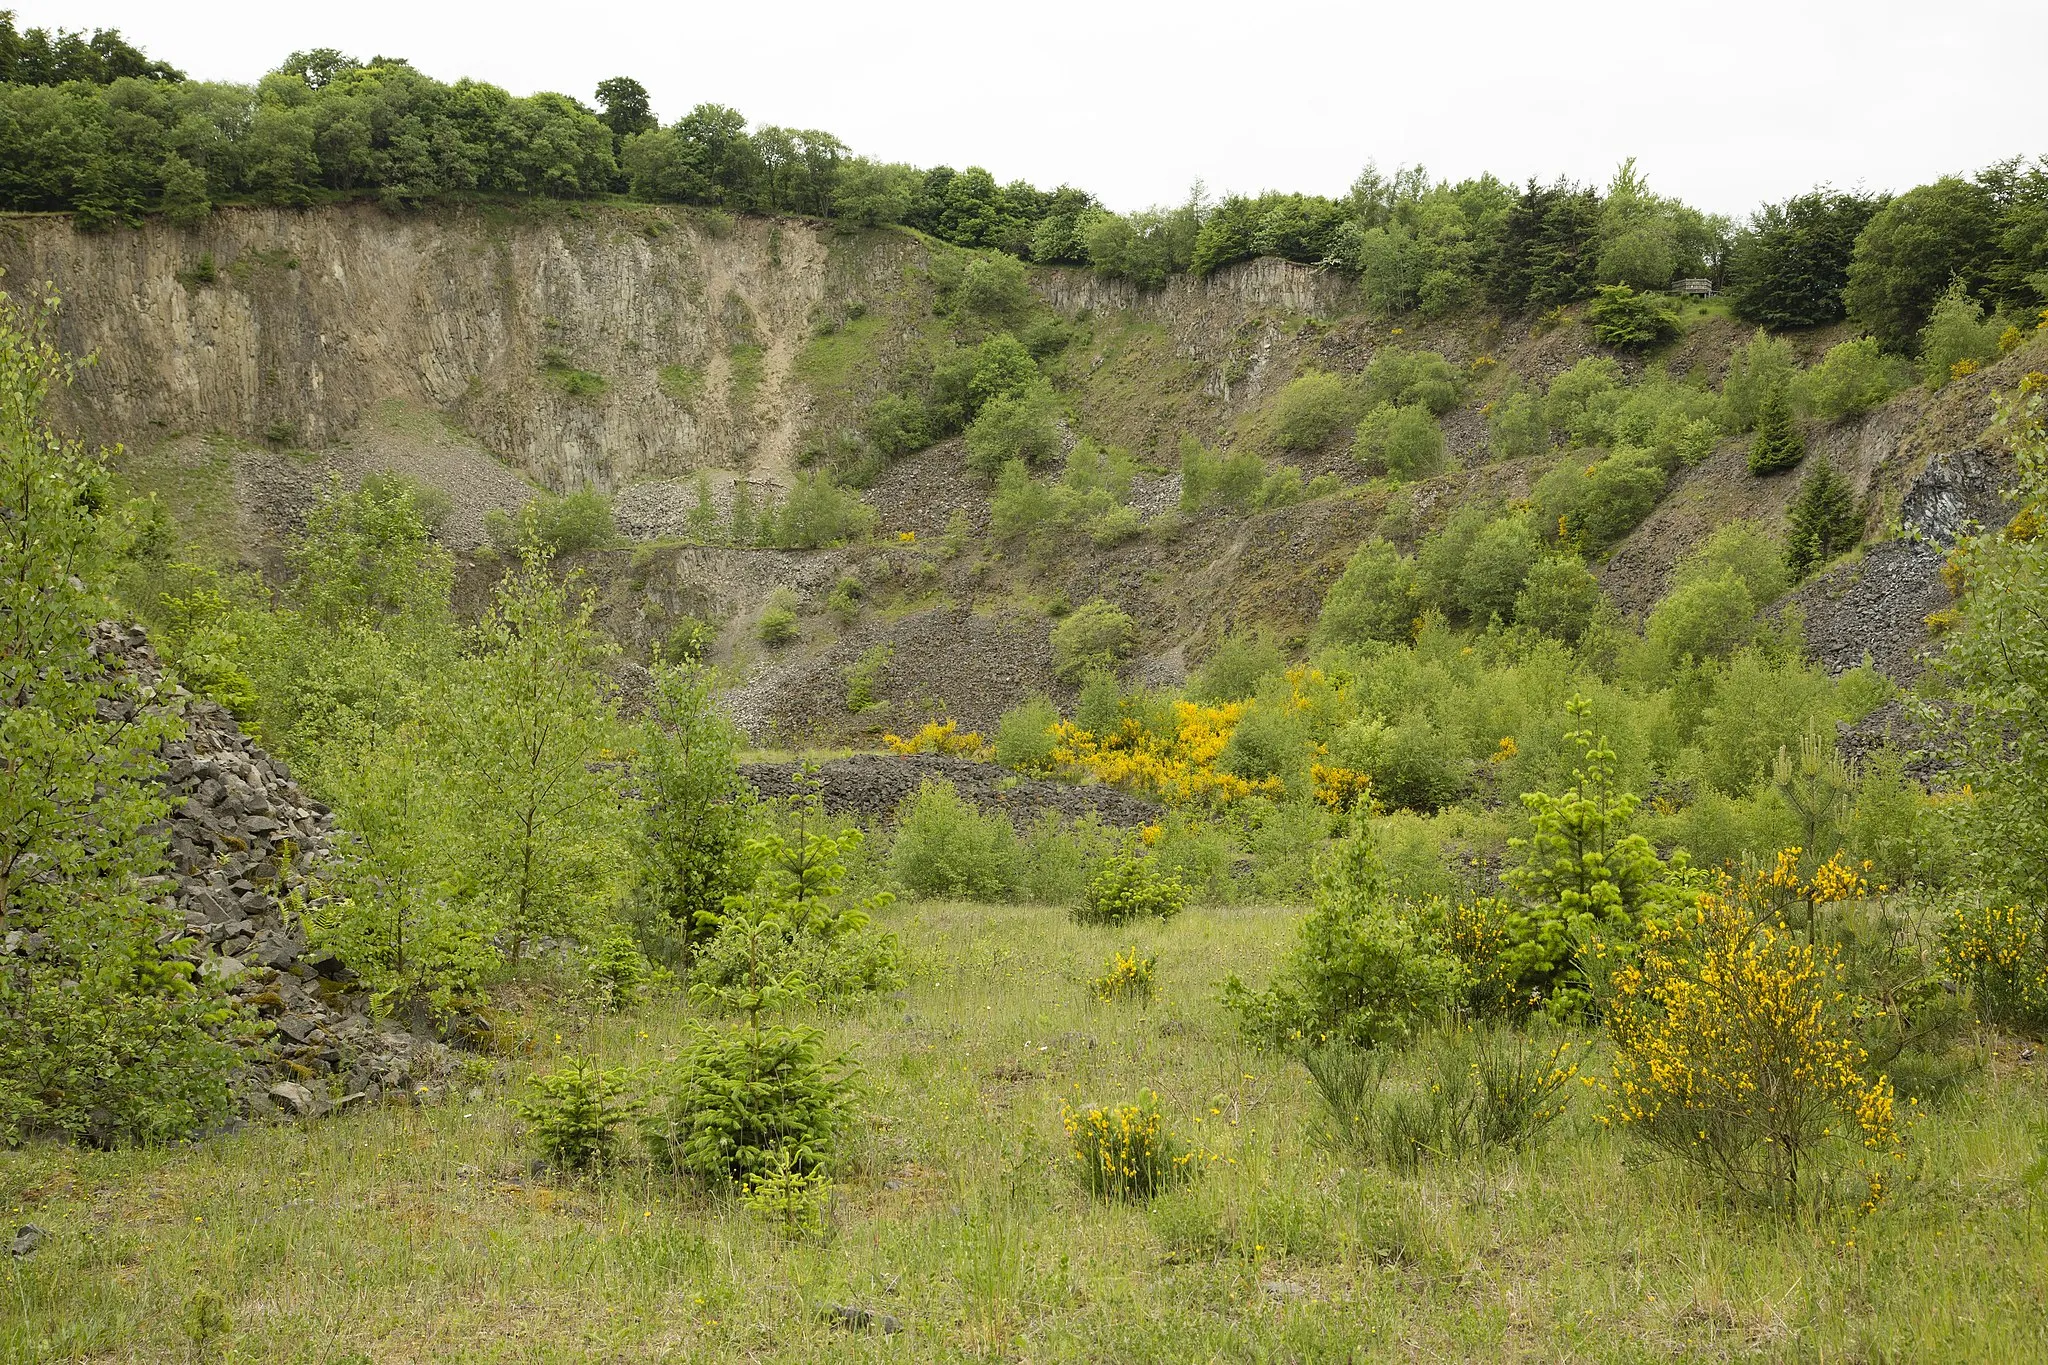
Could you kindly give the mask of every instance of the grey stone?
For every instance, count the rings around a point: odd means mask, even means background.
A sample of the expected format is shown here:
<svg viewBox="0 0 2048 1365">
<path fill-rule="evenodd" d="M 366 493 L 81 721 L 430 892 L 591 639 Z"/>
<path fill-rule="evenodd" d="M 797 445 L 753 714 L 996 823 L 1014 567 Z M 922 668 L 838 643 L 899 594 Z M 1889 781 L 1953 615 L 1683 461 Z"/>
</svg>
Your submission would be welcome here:
<svg viewBox="0 0 2048 1365">
<path fill-rule="evenodd" d="M 316 1109 L 316 1101 L 312 1092 L 305 1086 L 296 1082 L 287 1081 L 274 1084 L 268 1089 L 267 1095 L 300 1117 L 312 1116 Z"/>
<path fill-rule="evenodd" d="M 21 1226 L 11 1241 L 10 1246 L 11 1254 L 18 1258 L 31 1255 L 47 1242 L 49 1235 L 47 1231 L 38 1225 L 32 1223 Z"/>
<path fill-rule="evenodd" d="M 896 1335 L 904 1329 L 902 1323 L 892 1314 L 854 1305 L 835 1304 L 829 1307 L 822 1316 L 834 1326 L 851 1331 L 864 1331 L 878 1328 L 884 1335 Z"/>
</svg>

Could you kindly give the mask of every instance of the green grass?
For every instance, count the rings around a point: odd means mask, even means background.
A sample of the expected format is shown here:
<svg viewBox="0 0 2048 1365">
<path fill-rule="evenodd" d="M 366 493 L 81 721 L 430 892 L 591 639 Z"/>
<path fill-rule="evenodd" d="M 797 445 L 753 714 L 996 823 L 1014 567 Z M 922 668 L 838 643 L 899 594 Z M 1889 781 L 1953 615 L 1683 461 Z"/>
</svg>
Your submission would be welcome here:
<svg viewBox="0 0 2048 1365">
<path fill-rule="evenodd" d="M 0 1289 L 0 1360 L 184 1358 L 178 1319 L 195 1288 L 209 1285 L 227 1304 L 229 1359 L 292 1361 L 561 1360 L 1475 1360 L 2027 1360 L 2048 1353 L 2048 1218 L 2024 1176 L 2048 1122 L 2039 1068 L 1974 1081 L 1918 1127 L 1923 1174 L 1876 1216 L 1811 1228 L 1717 1207 L 1677 1171 L 1632 1167 L 1583 1092 L 1538 1152 L 1424 1168 L 1414 1179 L 1337 1163 L 1305 1140 L 1311 1093 L 1298 1066 L 1243 1049 L 1213 1000 L 1226 969 L 1263 981 L 1294 918 L 1287 908 L 1195 909 L 1165 927 L 1083 931 L 1054 908 L 924 905 L 886 913 L 919 957 L 920 973 L 902 994 L 820 1022 L 865 1065 L 865 1109 L 822 1241 L 790 1244 L 738 1205 L 632 1167 L 582 1183 L 534 1175 L 509 1105 L 510 1079 L 585 1046 L 609 1064 L 656 1065 L 673 1055 L 693 1016 L 674 999 L 594 1024 L 527 998 L 537 1048 L 473 1091 L 424 1109 L 391 1108 L 299 1126 L 260 1125 L 169 1152 L 95 1153 L 45 1145 L 0 1157 L 0 1208 L 54 1234 Z M 1060 1101 L 1118 1101 L 1155 1089 L 1175 1133 L 1216 1156 L 1193 1183 L 1145 1208 L 1094 1203 L 1065 1166 Z M 1085 987 L 1116 947 L 1158 953 L 1161 993 L 1151 1006 L 1096 1004 Z M 873 1308 L 903 1321 L 893 1341 L 827 1328 L 818 1314 L 836 1303 Z"/>
<path fill-rule="evenodd" d="M 124 496 L 155 497 L 166 510 L 177 535 L 179 554 L 215 566 L 236 561 L 241 546 L 236 514 L 234 444 L 224 438 L 212 438 L 198 445 L 174 441 L 150 450 L 125 449 L 114 463 L 115 476 Z"/>
<path fill-rule="evenodd" d="M 728 356 L 730 368 L 729 385 L 730 402 L 735 415 L 751 414 L 756 396 L 765 376 L 765 351 L 761 346 L 751 343 L 739 343 L 729 348 Z"/>
<path fill-rule="evenodd" d="M 869 313 L 841 324 L 828 333 L 812 335 L 794 361 L 794 374 L 815 393 L 833 398 L 841 398 L 859 378 L 863 370 L 874 361 L 878 345 L 887 338 L 891 320 L 881 314 Z"/>
<path fill-rule="evenodd" d="M 677 401 L 693 405 L 701 392 L 703 375 L 696 369 L 682 364 L 673 364 L 660 367 L 658 373 L 658 383 L 663 393 Z"/>
</svg>

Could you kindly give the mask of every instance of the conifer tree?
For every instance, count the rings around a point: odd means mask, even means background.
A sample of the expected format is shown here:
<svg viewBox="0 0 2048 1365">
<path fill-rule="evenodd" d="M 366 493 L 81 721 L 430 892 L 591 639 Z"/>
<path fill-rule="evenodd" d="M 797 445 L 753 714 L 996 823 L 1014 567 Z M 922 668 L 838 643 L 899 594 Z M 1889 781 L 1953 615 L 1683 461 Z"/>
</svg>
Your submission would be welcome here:
<svg viewBox="0 0 2048 1365">
<path fill-rule="evenodd" d="M 1749 467 L 1752 474 L 1763 475 L 1779 472 L 1796 466 L 1805 456 L 1804 438 L 1795 421 L 1784 387 L 1781 383 L 1767 392 L 1758 410 L 1754 439 L 1749 456 Z"/>
<path fill-rule="evenodd" d="M 1823 456 L 1803 480 L 1788 512 L 1790 526 L 1786 555 L 1788 566 L 1796 578 L 1838 555 L 1858 539 L 1860 521 L 1850 486 Z"/>
</svg>

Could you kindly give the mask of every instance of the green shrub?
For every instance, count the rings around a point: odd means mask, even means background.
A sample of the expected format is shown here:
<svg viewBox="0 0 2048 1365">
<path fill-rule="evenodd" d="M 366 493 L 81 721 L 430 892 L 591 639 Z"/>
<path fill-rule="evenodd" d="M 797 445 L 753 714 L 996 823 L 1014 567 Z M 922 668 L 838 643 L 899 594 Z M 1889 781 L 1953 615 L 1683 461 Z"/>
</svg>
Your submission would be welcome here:
<svg viewBox="0 0 2048 1365">
<path fill-rule="evenodd" d="M 970 468 L 992 478 L 1010 461 L 1017 460 L 1028 466 L 1048 463 L 1059 451 L 1059 434 L 1055 424 L 1056 408 L 1050 396 L 1034 391 L 1019 397 L 999 395 L 986 402 L 966 432 L 967 462 Z"/>
<path fill-rule="evenodd" d="M 1035 695 L 1007 711 L 999 718 L 994 737 L 995 760 L 1004 767 L 1027 772 L 1043 772 L 1051 769 L 1056 741 L 1053 728 L 1060 718 L 1058 710 L 1051 701 Z"/>
<path fill-rule="evenodd" d="M 605 1072 L 589 1061 L 571 1061 L 559 1070 L 530 1078 L 533 1096 L 515 1101 L 515 1112 L 530 1125 L 528 1135 L 544 1161 L 555 1170 L 581 1173 L 609 1163 L 617 1154 L 623 1129 L 639 1106 L 620 1097 L 625 1082 L 623 1072 Z"/>
<path fill-rule="evenodd" d="M 1253 505 L 1267 476 L 1267 465 L 1253 452 L 1242 450 L 1226 456 L 1211 451 L 1191 437 L 1183 437 L 1180 448 L 1181 488 L 1181 509 L 1192 514 L 1214 504 L 1244 510 Z"/>
<path fill-rule="evenodd" d="M 1564 737 L 1582 753 L 1571 787 L 1560 793 L 1526 792 L 1521 799 L 1530 816 L 1531 835 L 1509 840 L 1518 862 L 1501 877 L 1520 902 L 1510 919 L 1502 963 L 1526 999 L 1539 998 L 1572 1009 L 1599 982 L 1585 958 L 1596 939 L 1619 945 L 1633 941 L 1646 909 L 1657 901 L 1666 869 L 1644 837 L 1630 829 L 1639 799 L 1616 785 L 1614 751 L 1590 729 L 1579 729 Z M 1592 711 L 1586 698 L 1577 695 L 1566 706 L 1571 718 L 1585 723 Z"/>
<path fill-rule="evenodd" d="M 1136 642 L 1136 626 L 1128 614 L 1100 597 L 1073 611 L 1052 630 L 1051 638 L 1056 676 L 1070 683 L 1077 683 L 1088 674 L 1096 672 L 1112 673 L 1121 662 L 1128 657 Z"/>
<path fill-rule="evenodd" d="M 1967 374 L 1998 357 L 2001 325 L 1996 318 L 1987 318 L 1981 305 L 1969 295 L 1960 281 L 1953 282 L 1934 304 L 1927 323 L 1920 333 L 1920 371 L 1928 389 L 1939 389 L 1952 379 Z"/>
<path fill-rule="evenodd" d="M 971 412 L 978 416 L 988 404 L 998 399 L 1018 400 L 1043 392 L 1043 379 L 1036 362 L 1018 339 L 1007 333 L 998 333 L 983 341 L 972 354 L 973 361 L 967 384 L 967 396 Z"/>
<path fill-rule="evenodd" d="M 890 852 L 891 873 L 907 889 L 922 897 L 996 901 L 1008 898 L 1015 886 L 1017 851 L 1015 829 L 1005 814 L 983 814 L 949 782 L 926 778 L 897 812 L 897 826 Z"/>
<path fill-rule="evenodd" d="M 1667 672 L 1687 660 L 1703 661 L 1723 657 L 1749 639 L 1754 629 L 1757 604 L 1743 580 L 1733 568 L 1726 567 L 1688 578 L 1658 603 L 1646 620 L 1644 636 L 1661 672 Z"/>
<path fill-rule="evenodd" d="M 631 932 L 623 926 L 615 926 L 597 941 L 585 963 L 585 995 L 600 1013 L 618 1012 L 641 1004 L 657 976 L 657 970 L 642 951 Z"/>
<path fill-rule="evenodd" d="M 887 704 L 881 697 L 881 689 L 894 652 L 892 646 L 885 644 L 873 645 L 847 668 L 845 676 L 847 684 L 846 707 L 850 713 L 860 714 Z"/>
<path fill-rule="evenodd" d="M 690 945 L 710 937 L 721 922 L 726 897 L 745 889 L 755 872 L 744 842 L 752 814 L 751 794 L 736 767 L 741 735 L 719 706 L 713 672 L 695 665 L 656 669 L 643 715 L 633 778 L 642 796 L 640 897 Z"/>
<path fill-rule="evenodd" d="M 857 494 L 838 485 L 827 471 L 811 471 L 798 474 L 784 501 L 775 512 L 772 532 L 760 534 L 760 540 L 783 548 L 815 549 L 863 539 L 872 535 L 878 516 Z"/>
<path fill-rule="evenodd" d="M 1183 1151 L 1165 1128 L 1156 1097 L 1146 1091 L 1132 1104 L 1117 1106 L 1091 1106 L 1075 1109 L 1062 1105 L 1062 1118 L 1069 1142 L 1069 1158 L 1086 1188 L 1096 1197 L 1133 1201 L 1146 1201 L 1193 1174 L 1195 1154 Z"/>
<path fill-rule="evenodd" d="M 662 639 L 658 649 L 658 655 L 661 662 L 673 667 L 698 664 L 716 641 L 716 631 L 709 624 L 691 616 L 684 616 L 676 622 Z"/>
<path fill-rule="evenodd" d="M 750 1189 L 760 1179 L 794 1171 L 807 1175 L 829 1169 L 850 1114 L 855 1075 L 843 1059 L 825 1056 L 823 1032 L 811 1027 L 761 1024 L 755 1012 L 747 1025 L 722 1029 L 702 1028 L 694 1036 L 659 1102 L 643 1120 L 641 1133 L 658 1169 L 695 1176 L 712 1184 Z"/>
<path fill-rule="evenodd" d="M 1326 597 L 1316 631 L 1319 639 L 1332 644 L 1358 645 L 1367 642 L 1404 643 L 1412 638 L 1420 605 L 1415 564 L 1387 541 L 1375 537 L 1362 543 L 1347 563 L 1344 571 Z"/>
<path fill-rule="evenodd" d="M 1747 461 L 1751 473 L 1763 476 L 1795 467 L 1805 456 L 1805 442 L 1783 389 L 1773 389 L 1765 398 L 1757 415 L 1754 437 Z"/>
<path fill-rule="evenodd" d="M 1625 449 L 1585 466 L 1571 461 L 1540 478 L 1531 495 L 1546 530 L 1587 555 L 1597 555 L 1625 537 L 1653 511 L 1667 486 L 1667 472 L 1649 451 Z"/>
<path fill-rule="evenodd" d="M 1701 578 L 1713 577 L 1724 569 L 1732 569 L 1758 605 L 1774 601 L 1792 586 L 1785 565 L 1783 547 L 1762 522 L 1740 518 L 1717 529 L 1700 549 L 1679 562 L 1674 571 L 1673 586 L 1681 586 Z"/>
<path fill-rule="evenodd" d="M 1442 354 L 1430 350 L 1409 350 L 1391 342 L 1375 351 L 1362 374 L 1361 387 L 1364 405 L 1370 407 L 1385 404 L 1398 407 L 1418 405 L 1439 416 L 1456 406 L 1462 392 L 1458 372 Z"/>
<path fill-rule="evenodd" d="M 773 648 L 778 648 L 795 640 L 799 633 L 799 623 L 796 611 L 798 600 L 793 591 L 780 587 L 770 595 L 768 602 L 757 622 L 756 633 L 761 642 Z"/>
<path fill-rule="evenodd" d="M 1910 383 L 1910 370 L 1901 358 L 1884 353 L 1874 338 L 1865 337 L 1837 344 L 1828 350 L 1821 362 L 1801 376 L 1795 392 L 1802 410 L 1823 421 L 1837 423 L 1880 405 Z"/>
<path fill-rule="evenodd" d="M 892 458 L 923 449 L 934 439 L 930 417 L 925 404 L 921 400 L 896 393 L 884 393 L 871 402 L 860 418 L 861 431 L 871 445 L 884 456 Z"/>
<path fill-rule="evenodd" d="M 1514 622 L 1569 644 L 1576 644 L 1584 635 L 1602 598 L 1597 580 L 1580 559 L 1572 554 L 1548 554 L 1533 564 L 1513 605 Z"/>
<path fill-rule="evenodd" d="M 1384 472 L 1397 479 L 1423 478 L 1438 472 L 1443 462 L 1444 440 L 1436 418 L 1421 404 L 1397 407 L 1381 403 L 1361 420 L 1354 435 L 1353 456 L 1368 469 Z"/>
<path fill-rule="evenodd" d="M 751 1012 L 805 998 L 829 1002 L 892 989 L 901 985 L 903 950 L 895 935 L 874 928 L 871 916 L 894 901 L 884 890 L 862 897 L 847 889 L 848 864 L 860 858 L 866 842 L 862 831 L 830 820 L 812 793 L 780 808 L 748 850 L 752 884 L 725 899 L 716 934 L 698 950 L 692 962 L 692 995 L 703 1004 Z"/>
<path fill-rule="evenodd" d="M 1450 738 L 1422 715 L 1414 714 L 1393 722 L 1366 717 L 1351 723 L 1333 741 L 1332 750 L 1341 765 L 1366 774 L 1372 779 L 1372 797 L 1386 808 L 1433 812 L 1455 801 L 1467 783 L 1467 765 Z"/>
<path fill-rule="evenodd" d="M 1541 400 L 1536 394 L 1517 385 L 1499 399 L 1488 405 L 1486 412 L 1490 448 L 1497 457 L 1505 459 L 1522 458 L 1538 454 L 1550 447 L 1550 435 Z"/>
<path fill-rule="evenodd" d="M 1386 890 L 1383 867 L 1364 829 L 1357 824 L 1318 878 L 1313 911 L 1301 922 L 1295 944 L 1269 988 L 1252 992 L 1234 974 L 1225 981 L 1224 998 L 1248 1040 L 1263 1046 L 1308 1050 L 1337 1040 L 1362 1049 L 1403 1041 L 1451 1005 L 1462 975 L 1454 959 L 1434 950 L 1403 907 Z"/>
<path fill-rule="evenodd" d="M 1262 636 L 1231 632 L 1221 639 L 1190 683 L 1187 694 L 1190 700 L 1212 704 L 1241 699 L 1256 694 L 1261 683 L 1282 673 L 1286 662 L 1278 648 Z"/>
<path fill-rule="evenodd" d="M 560 496 L 544 492 L 527 501 L 516 517 L 494 507 L 485 516 L 485 530 L 495 548 L 502 554 L 515 555 L 525 546 L 540 546 L 555 556 L 606 547 L 617 541 L 610 498 L 594 490 L 581 490 Z"/>
<path fill-rule="evenodd" d="M 1030 309 L 1033 299 L 1025 267 L 1016 257 L 1001 252 L 977 255 L 966 268 L 956 295 L 958 302 L 970 314 L 994 323 L 1005 324 L 1018 320 Z"/>
<path fill-rule="evenodd" d="M 1679 329 L 1678 317 L 1665 300 L 1653 294 L 1640 294 L 1625 284 L 1600 286 L 1587 311 L 1596 343 L 1619 350 L 1646 349 L 1677 334 Z"/>
<path fill-rule="evenodd" d="M 1273 428 L 1278 446 L 1288 450 L 1313 450 L 1321 447 L 1353 418 L 1357 410 L 1356 397 L 1351 385 L 1339 376 L 1312 369 L 1291 381 L 1278 392 L 1273 405 Z"/>
<path fill-rule="evenodd" d="M 1091 816 L 1076 820 L 1045 811 L 1020 835 L 1017 863 L 1017 890 L 1020 898 L 1034 904 L 1073 905 L 1085 895 L 1087 883 L 1104 861 L 1120 849 L 1123 835 Z"/>
<path fill-rule="evenodd" d="M 1770 396 L 1788 390 L 1798 373 L 1798 365 L 1789 341 L 1781 337 L 1773 337 L 1760 328 L 1746 345 L 1731 354 L 1723 380 L 1722 399 L 1725 426 L 1732 432 L 1748 431 L 1755 426 Z"/>
<path fill-rule="evenodd" d="M 1187 904 L 1187 890 L 1178 877 L 1163 871 L 1151 857 L 1127 850 L 1105 860 L 1100 869 L 1089 879 L 1082 901 L 1072 911 L 1076 923 L 1093 926 L 1114 926 L 1150 916 L 1166 920 L 1180 914 Z"/>
<path fill-rule="evenodd" d="M 1544 420 L 1552 433 L 1565 438 L 1572 444 L 1588 444 L 1588 418 L 1610 402 L 1620 389 L 1622 373 L 1618 364 L 1610 356 L 1584 357 L 1570 369 L 1554 378 L 1547 389 L 1543 405 Z"/>
<path fill-rule="evenodd" d="M 1844 552 L 1860 538 L 1862 523 L 1850 486 L 1823 455 L 1804 478 L 1788 510 L 1786 565 L 1794 577 L 1802 577 L 1811 569 Z"/>
<path fill-rule="evenodd" d="M 1462 564 L 1455 601 L 1460 614 L 1475 622 L 1486 622 L 1497 615 L 1504 620 L 1511 618 L 1514 603 L 1542 549 L 1528 516 L 1515 514 L 1491 520 L 1474 538 Z"/>
</svg>

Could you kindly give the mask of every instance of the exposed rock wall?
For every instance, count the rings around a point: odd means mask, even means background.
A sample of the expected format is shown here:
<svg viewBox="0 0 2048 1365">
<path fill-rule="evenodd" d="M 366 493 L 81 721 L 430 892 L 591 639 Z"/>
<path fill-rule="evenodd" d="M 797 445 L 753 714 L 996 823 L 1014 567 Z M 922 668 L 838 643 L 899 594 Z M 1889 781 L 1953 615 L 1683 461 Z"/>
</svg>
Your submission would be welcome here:
<svg viewBox="0 0 2048 1365">
<path fill-rule="evenodd" d="M 65 300 L 60 339 L 69 351 L 99 355 L 66 400 L 68 420 L 103 439 L 141 443 L 174 431 L 215 431 L 318 447 L 353 427 L 373 404 L 399 398 L 442 410 L 534 479 L 554 488 L 614 486 L 718 465 L 780 479 L 793 462 L 805 402 L 791 370 L 825 292 L 830 234 L 799 220 L 717 219 L 649 206 L 487 212 L 446 207 L 411 215 L 358 204 L 312 210 L 224 209 L 193 230 L 154 220 L 137 230 L 79 234 L 62 215 L 0 219 L 0 262 L 13 289 L 51 281 Z M 864 268 L 898 275 L 915 242 L 898 238 L 860 256 Z M 579 396 L 562 381 L 563 366 L 599 377 Z"/>
</svg>

